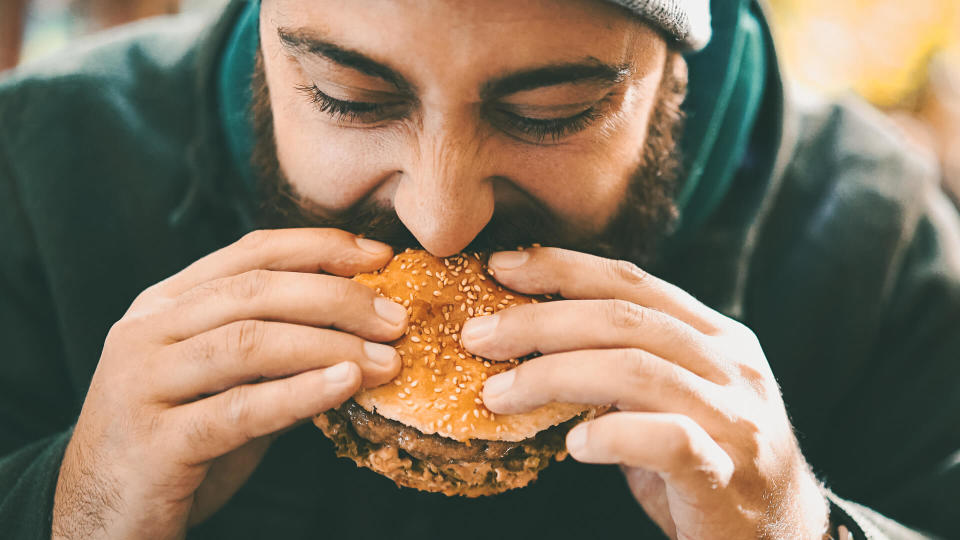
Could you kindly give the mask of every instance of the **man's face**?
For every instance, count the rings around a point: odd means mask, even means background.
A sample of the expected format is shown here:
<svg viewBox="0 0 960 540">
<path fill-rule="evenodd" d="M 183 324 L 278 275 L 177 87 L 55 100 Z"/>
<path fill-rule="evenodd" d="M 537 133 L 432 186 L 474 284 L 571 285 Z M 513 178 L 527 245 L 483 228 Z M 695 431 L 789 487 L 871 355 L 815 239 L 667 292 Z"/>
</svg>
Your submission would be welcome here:
<svg viewBox="0 0 960 540">
<path fill-rule="evenodd" d="M 258 161 L 275 161 L 268 184 L 286 184 L 298 209 L 318 225 L 349 223 L 376 238 L 376 228 L 400 228 L 431 253 L 444 257 L 464 249 L 479 237 L 491 244 L 525 241 L 576 244 L 610 233 L 611 226 L 659 229 L 674 214 L 669 196 L 674 168 L 672 136 L 649 149 L 646 135 L 674 131 L 682 88 L 663 97 L 662 82 L 669 52 L 663 37 L 619 8 L 598 0 L 486 0 L 477 3 L 446 0 L 265 0 L 261 15 L 262 66 L 267 88 L 261 88 L 259 116 L 271 125 L 258 126 Z M 648 129 L 665 99 L 672 114 L 658 120 L 666 125 Z"/>
</svg>

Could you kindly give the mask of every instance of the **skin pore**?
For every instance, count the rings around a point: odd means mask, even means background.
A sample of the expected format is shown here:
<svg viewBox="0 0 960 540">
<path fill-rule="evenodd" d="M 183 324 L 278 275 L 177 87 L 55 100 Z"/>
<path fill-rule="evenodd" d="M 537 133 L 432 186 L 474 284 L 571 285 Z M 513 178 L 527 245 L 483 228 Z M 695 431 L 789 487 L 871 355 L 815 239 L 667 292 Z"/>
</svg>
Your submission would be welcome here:
<svg viewBox="0 0 960 540">
<path fill-rule="evenodd" d="M 502 0 L 467 5 L 450 1 L 322 1 L 305 5 L 284 0 L 264 1 L 261 19 L 262 48 L 254 83 L 254 109 L 257 140 L 254 155 L 262 199 L 259 227 L 324 226 L 340 228 L 405 247 L 422 247 L 441 257 L 465 249 L 488 250 L 540 243 L 645 263 L 650 262 L 658 239 L 668 232 L 676 213 L 673 201 L 679 170 L 677 149 L 686 79 L 685 63 L 659 33 L 615 6 L 595 0 L 541 0 L 519 3 Z"/>
</svg>

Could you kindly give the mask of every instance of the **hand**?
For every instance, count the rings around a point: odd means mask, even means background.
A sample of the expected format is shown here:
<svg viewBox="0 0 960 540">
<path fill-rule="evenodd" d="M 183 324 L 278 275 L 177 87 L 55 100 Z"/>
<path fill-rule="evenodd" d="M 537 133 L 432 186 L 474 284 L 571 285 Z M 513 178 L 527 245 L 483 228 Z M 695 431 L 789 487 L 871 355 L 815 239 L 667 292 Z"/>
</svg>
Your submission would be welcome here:
<svg viewBox="0 0 960 540">
<path fill-rule="evenodd" d="M 685 292 L 628 264 L 558 249 L 540 248 L 492 255 L 490 265 L 498 282 L 525 294 L 556 294 L 568 300 L 519 306 L 467 322 L 461 335 L 467 350 L 497 361 L 539 352 L 544 354 L 486 382 L 482 399 L 491 411 L 502 414 L 521 413 L 554 401 L 614 406 L 618 410 L 572 429 L 566 443 L 572 457 L 584 463 L 620 464 L 634 496 L 670 538 L 821 538 L 827 527 L 827 504 L 797 445 L 776 381 L 755 336 L 746 327 L 706 307 Z"/>
<path fill-rule="evenodd" d="M 188 527 L 209 517 L 247 480 L 277 432 L 344 402 L 360 388 L 387 383 L 401 368 L 395 348 L 377 343 L 397 339 L 406 327 L 406 309 L 376 296 L 371 289 L 343 277 L 383 267 L 393 254 L 389 246 L 330 229 L 259 231 L 196 262 L 178 274 L 144 291 L 109 333 L 60 470 L 53 511 L 54 538 L 181 538 Z"/>
</svg>

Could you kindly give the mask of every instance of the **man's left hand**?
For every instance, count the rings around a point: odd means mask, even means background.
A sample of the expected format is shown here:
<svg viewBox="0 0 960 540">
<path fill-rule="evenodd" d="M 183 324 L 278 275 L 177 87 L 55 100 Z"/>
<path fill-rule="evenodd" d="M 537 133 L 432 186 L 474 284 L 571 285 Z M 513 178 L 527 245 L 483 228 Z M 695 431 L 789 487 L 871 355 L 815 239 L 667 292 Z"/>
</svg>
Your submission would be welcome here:
<svg viewBox="0 0 960 540">
<path fill-rule="evenodd" d="M 567 435 L 567 448 L 573 458 L 584 463 L 620 464 L 632 492 L 647 513 L 672 538 L 821 538 L 827 528 L 827 504 L 797 444 L 776 381 L 756 337 L 747 327 L 705 306 L 683 290 L 650 275 L 631 264 L 553 248 L 536 248 L 495 254 L 488 263 L 498 281 L 510 289 L 530 295 L 556 294 L 565 300 L 518 306 L 468 322 L 462 334 L 464 346 L 477 355 L 501 361 L 538 352 L 544 354 L 486 382 L 482 399 L 491 411 L 501 414 L 523 413 L 553 401 L 612 406 L 617 410 L 576 427 Z"/>
</svg>

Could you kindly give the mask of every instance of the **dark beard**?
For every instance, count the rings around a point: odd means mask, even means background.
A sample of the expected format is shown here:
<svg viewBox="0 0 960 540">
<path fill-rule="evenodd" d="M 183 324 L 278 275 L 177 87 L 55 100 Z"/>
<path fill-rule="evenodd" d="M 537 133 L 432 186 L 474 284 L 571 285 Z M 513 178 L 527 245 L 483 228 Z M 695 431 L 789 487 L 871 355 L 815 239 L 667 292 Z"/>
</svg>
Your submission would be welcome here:
<svg viewBox="0 0 960 540">
<path fill-rule="evenodd" d="M 658 92 L 639 166 L 632 174 L 627 194 L 614 216 L 600 234 L 584 232 L 562 221 L 541 205 L 518 207 L 497 206 L 490 221 L 465 250 L 477 252 L 497 251 L 535 244 L 564 248 L 614 259 L 623 259 L 648 268 L 654 263 L 658 245 L 672 230 L 678 214 L 674 199 L 679 186 L 681 163 L 678 147 L 683 121 L 683 114 L 680 107 L 686 94 L 686 65 L 681 55 L 671 52 L 668 57 L 663 79 Z M 262 55 L 258 53 L 253 83 L 253 109 L 255 140 L 252 162 L 258 179 L 258 199 L 260 203 L 256 216 L 257 228 L 332 227 L 388 243 L 398 250 L 408 248 L 422 249 L 418 241 L 403 224 L 392 208 L 383 208 L 373 204 L 360 204 L 339 216 L 329 217 L 320 212 L 317 206 L 297 193 L 287 179 L 278 162 L 268 88 L 263 67 Z"/>
</svg>

